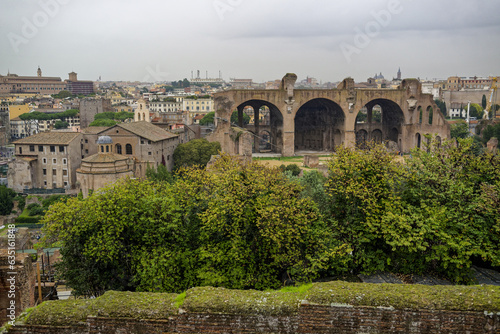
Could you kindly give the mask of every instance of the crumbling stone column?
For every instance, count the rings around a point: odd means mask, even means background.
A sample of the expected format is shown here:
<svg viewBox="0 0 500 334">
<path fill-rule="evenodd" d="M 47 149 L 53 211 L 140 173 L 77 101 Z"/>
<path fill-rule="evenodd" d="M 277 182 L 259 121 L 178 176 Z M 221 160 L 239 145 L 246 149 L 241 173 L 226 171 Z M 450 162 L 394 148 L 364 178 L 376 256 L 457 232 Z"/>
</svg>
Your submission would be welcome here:
<svg viewBox="0 0 500 334">
<path fill-rule="evenodd" d="M 260 151 L 260 127 L 259 112 L 260 106 L 253 106 L 254 112 L 254 126 L 255 132 L 254 141 L 254 145 L 255 153 L 259 153 Z"/>
</svg>

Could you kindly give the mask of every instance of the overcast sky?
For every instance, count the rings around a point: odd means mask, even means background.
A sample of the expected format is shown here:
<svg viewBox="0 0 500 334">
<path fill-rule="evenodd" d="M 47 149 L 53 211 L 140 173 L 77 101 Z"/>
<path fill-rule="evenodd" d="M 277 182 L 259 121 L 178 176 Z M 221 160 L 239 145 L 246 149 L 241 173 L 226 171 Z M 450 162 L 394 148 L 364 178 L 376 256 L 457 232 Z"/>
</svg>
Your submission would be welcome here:
<svg viewBox="0 0 500 334">
<path fill-rule="evenodd" d="M 37 67 L 41 66 L 44 76 L 58 76 L 66 80 L 68 72 L 75 71 L 82 80 L 127 80 L 167 81 L 191 77 L 191 71 L 201 70 L 201 77 L 217 77 L 221 70 L 223 78 L 251 78 L 258 82 L 281 79 L 286 72 L 296 73 L 300 80 L 309 75 L 323 81 L 339 81 L 349 76 L 360 82 L 380 71 L 387 78 L 395 77 L 399 66 L 404 77 L 443 78 L 454 75 L 469 76 L 500 75 L 500 0 L 236 0 L 0 0 L 0 74 L 35 75 Z"/>
</svg>

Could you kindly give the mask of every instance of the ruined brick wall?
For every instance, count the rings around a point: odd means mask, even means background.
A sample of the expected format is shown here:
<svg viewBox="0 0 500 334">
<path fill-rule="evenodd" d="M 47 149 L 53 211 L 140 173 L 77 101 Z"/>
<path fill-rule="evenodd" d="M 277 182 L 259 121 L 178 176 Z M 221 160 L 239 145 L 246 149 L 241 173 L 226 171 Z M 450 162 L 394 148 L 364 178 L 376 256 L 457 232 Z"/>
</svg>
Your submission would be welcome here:
<svg viewBox="0 0 500 334">
<path fill-rule="evenodd" d="M 15 254 L 15 266 L 12 270 L 7 248 L 0 250 L 0 325 L 10 320 L 7 316 L 10 312 L 9 308 L 11 304 L 11 300 L 15 302 L 15 315 L 16 317 L 20 315 L 24 309 L 34 306 L 35 302 L 34 296 L 35 282 L 35 272 L 32 264 L 31 257 L 27 254 Z M 10 287 L 12 286 L 10 278 L 15 277 L 15 281 L 14 288 Z M 12 289 L 15 297 L 11 298 Z"/>
<path fill-rule="evenodd" d="M 63 334 L 72 333 L 81 334 L 85 333 L 98 334 L 126 333 L 130 334 L 171 333 L 326 333 L 461 333 L 477 334 L 482 333 L 500 333 L 500 315 L 480 312 L 466 312 L 435 310 L 399 310 L 388 308 L 336 306 L 301 305 L 299 314 L 290 316 L 240 315 L 196 313 L 182 313 L 164 320 L 144 320 L 124 318 L 119 319 L 98 317 L 88 317 L 86 325 L 70 327 L 24 326 L 18 326 L 9 330 L 8 334 Z"/>
<path fill-rule="evenodd" d="M 471 334 L 490 333 L 500 333 L 499 315 L 488 315 L 478 312 L 463 312 L 436 310 L 398 310 L 386 308 L 351 307 L 330 307 L 310 305 L 302 305 L 300 309 L 300 318 L 299 333 L 337 333 L 341 334 L 354 333 L 398 333 L 402 334 L 411 333 L 467 333 Z"/>
</svg>

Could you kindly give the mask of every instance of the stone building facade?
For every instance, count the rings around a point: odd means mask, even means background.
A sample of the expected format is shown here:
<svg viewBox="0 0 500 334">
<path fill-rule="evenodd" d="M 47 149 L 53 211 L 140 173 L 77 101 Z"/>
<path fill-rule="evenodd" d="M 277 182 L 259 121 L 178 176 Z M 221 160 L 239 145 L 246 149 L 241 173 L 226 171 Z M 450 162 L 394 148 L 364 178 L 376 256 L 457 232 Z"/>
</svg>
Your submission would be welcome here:
<svg viewBox="0 0 500 334">
<path fill-rule="evenodd" d="M 107 136 L 111 137 L 114 145 L 113 152 L 117 154 L 133 157 L 136 162 L 135 177 L 144 177 L 148 165 L 155 168 L 160 164 L 164 164 L 170 172 L 173 167 L 173 154 L 175 149 L 179 143 L 179 137 L 148 122 L 144 121 L 139 122 L 125 123 L 118 124 L 103 131 L 99 132 L 98 136 Z"/>
<path fill-rule="evenodd" d="M 42 94 L 46 95 L 59 93 L 61 91 L 66 89 L 66 83 L 62 81 L 60 77 L 44 77 L 40 68 L 37 71 L 37 76 L 19 76 L 15 74 L 8 73 L 7 76 L 0 76 L 0 94 L 5 93 L 19 93 Z"/>
<path fill-rule="evenodd" d="M 9 187 L 18 192 L 22 192 L 25 189 L 40 188 L 45 189 L 64 188 L 68 189 L 75 188 L 76 178 L 76 169 L 80 166 L 82 157 L 81 152 L 81 142 L 82 134 L 75 132 L 43 132 L 14 142 L 16 158 L 9 164 L 8 181 Z"/>
</svg>

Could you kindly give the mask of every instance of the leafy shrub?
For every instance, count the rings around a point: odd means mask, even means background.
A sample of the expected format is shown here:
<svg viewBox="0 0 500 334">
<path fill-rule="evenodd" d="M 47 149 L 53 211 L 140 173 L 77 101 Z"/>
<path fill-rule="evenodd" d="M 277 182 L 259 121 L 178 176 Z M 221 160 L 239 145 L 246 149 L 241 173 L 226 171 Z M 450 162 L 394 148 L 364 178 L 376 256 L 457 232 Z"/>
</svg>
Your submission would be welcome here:
<svg viewBox="0 0 500 334">
<path fill-rule="evenodd" d="M 282 164 L 280 167 L 280 168 L 283 172 L 290 171 L 292 175 L 293 176 L 297 176 L 299 175 L 301 171 L 300 167 L 296 164 L 292 164 L 286 165 Z"/>
</svg>

